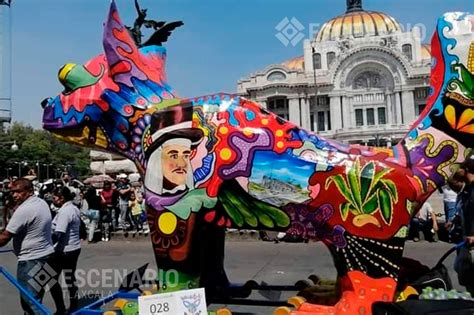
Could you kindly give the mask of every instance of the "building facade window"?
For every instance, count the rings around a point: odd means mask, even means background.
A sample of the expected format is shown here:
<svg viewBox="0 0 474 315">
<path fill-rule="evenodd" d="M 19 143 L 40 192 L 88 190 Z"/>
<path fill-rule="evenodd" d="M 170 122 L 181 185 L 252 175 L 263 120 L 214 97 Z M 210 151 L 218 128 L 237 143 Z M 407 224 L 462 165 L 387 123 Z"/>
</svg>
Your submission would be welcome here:
<svg viewBox="0 0 474 315">
<path fill-rule="evenodd" d="M 287 98 L 285 97 L 279 97 L 277 98 L 272 98 L 267 101 L 268 110 L 269 110 L 279 116 L 287 120 L 289 120 L 289 102 Z"/>
<path fill-rule="evenodd" d="M 317 97 L 317 106 L 324 106 L 329 105 L 330 99 L 328 95 L 322 95 Z M 315 98 L 313 95 L 310 99 L 310 106 L 313 107 L 315 106 Z"/>
<path fill-rule="evenodd" d="M 412 48 L 411 44 L 405 44 L 403 45 L 402 46 L 402 53 L 410 60 L 412 60 Z"/>
<path fill-rule="evenodd" d="M 321 69 L 321 54 L 317 53 L 316 53 L 314 54 L 313 55 L 313 68 L 316 69 Z"/>
<path fill-rule="evenodd" d="M 363 110 L 361 109 L 357 109 L 355 110 L 356 122 L 356 126 L 363 126 L 364 122 L 363 117 Z"/>
<path fill-rule="evenodd" d="M 420 116 L 424 109 L 425 109 L 426 105 L 427 104 L 418 104 L 416 105 L 415 106 L 415 112 L 416 116 Z"/>
<path fill-rule="evenodd" d="M 374 109 L 372 108 L 367 108 L 366 112 L 367 116 L 367 125 L 375 125 L 375 120 Z"/>
<path fill-rule="evenodd" d="M 327 129 L 328 131 L 332 129 L 331 126 L 331 118 L 330 111 L 325 112 L 327 113 L 327 119 L 328 117 L 327 124 Z"/>
<path fill-rule="evenodd" d="M 326 56 L 327 60 L 327 68 L 329 69 L 331 65 L 335 59 L 335 53 L 333 52 L 328 52 Z"/>
<path fill-rule="evenodd" d="M 416 88 L 414 91 L 415 105 L 415 115 L 418 116 L 420 115 L 426 106 L 426 102 L 429 95 L 429 88 L 427 87 L 419 87 L 421 88 Z"/>
<path fill-rule="evenodd" d="M 280 71 L 274 71 L 267 76 L 267 80 L 270 81 L 281 81 L 286 79 L 286 75 L 282 72 Z"/>
<path fill-rule="evenodd" d="M 323 111 L 319 111 L 318 114 L 318 118 L 317 131 L 325 131 L 325 112 Z"/>
<path fill-rule="evenodd" d="M 384 107 L 379 107 L 378 109 L 377 107 L 378 120 L 378 124 L 381 125 L 385 125 L 386 123 L 386 112 Z"/>
<path fill-rule="evenodd" d="M 426 101 L 427 98 L 429 93 L 429 88 L 416 88 L 415 91 L 415 100 Z"/>
<path fill-rule="evenodd" d="M 367 71 L 360 74 L 354 79 L 353 84 L 353 89 L 357 90 L 364 89 L 383 88 L 385 85 L 384 79 L 377 73 L 371 71 Z"/>
</svg>

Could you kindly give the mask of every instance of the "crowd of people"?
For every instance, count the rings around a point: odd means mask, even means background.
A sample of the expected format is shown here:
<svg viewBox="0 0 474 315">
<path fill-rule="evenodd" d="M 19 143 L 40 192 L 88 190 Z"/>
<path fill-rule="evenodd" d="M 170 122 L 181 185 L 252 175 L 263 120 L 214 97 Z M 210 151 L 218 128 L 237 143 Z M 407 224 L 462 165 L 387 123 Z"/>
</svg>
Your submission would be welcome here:
<svg viewBox="0 0 474 315">
<path fill-rule="evenodd" d="M 435 211 L 429 202 L 425 202 L 415 216 L 411 220 L 409 229 L 408 238 L 416 242 L 420 241 L 421 234 L 425 240 L 431 242 L 436 242 L 438 239 L 446 242 L 455 243 L 460 243 L 463 239 L 463 225 L 466 220 L 462 210 L 462 200 L 469 187 L 469 174 L 468 169 L 472 159 L 468 159 L 463 165 L 448 181 L 446 185 L 438 189 L 443 196 L 444 212 Z"/>
<path fill-rule="evenodd" d="M 134 238 L 137 234 L 146 236 L 149 232 L 145 212 L 143 183 L 139 180 L 131 183 L 126 174 L 118 174 L 116 182 L 108 181 L 99 184 L 103 186 L 99 189 L 92 186 L 87 186 L 77 180 L 72 180 L 67 173 L 63 173 L 60 179 L 39 184 L 33 181 L 34 194 L 47 202 L 53 217 L 59 209 L 53 203 L 53 192 L 55 188 L 66 186 L 73 194 L 73 203 L 80 209 L 81 217 L 87 228 L 87 240 L 92 243 L 98 240 L 109 241 L 114 232 L 123 232 L 126 238 L 131 231 Z M 10 187 L 15 178 L 7 179 L 0 183 L 0 212 L 3 208 L 3 223 L 5 228 L 16 206 Z M 97 237 L 99 231 L 100 237 Z"/>
<path fill-rule="evenodd" d="M 113 183 L 108 181 L 103 183 L 103 188 L 98 191 L 93 186 L 81 193 L 80 206 L 83 217 L 88 227 L 88 241 L 93 243 L 95 232 L 99 227 L 102 241 L 109 241 L 113 231 L 123 231 L 125 237 L 128 237 L 131 230 L 133 237 L 144 234 L 146 236 L 149 232 L 145 213 L 144 192 L 142 182 L 139 180 L 132 185 L 129 181 L 126 174 L 121 174 L 117 176 L 117 182 Z"/>
<path fill-rule="evenodd" d="M 81 239 L 85 239 L 89 242 L 94 242 L 99 231 L 102 241 L 108 241 L 113 231 L 123 231 L 126 238 L 131 230 L 133 235 L 148 234 L 144 205 L 143 188 L 140 181 L 131 184 L 125 174 L 117 175 L 117 183 L 105 182 L 102 189 L 82 185 L 79 181 L 71 179 L 65 172 L 59 180 L 46 182 L 40 185 L 27 178 L 12 178 L 2 182 L 1 195 L 4 229 L 0 236 L 0 248 L 13 240 L 13 250 L 17 257 L 17 281 L 25 288 L 30 291 L 37 300 L 41 301 L 44 294 L 44 288 L 38 288 L 31 280 L 36 275 L 31 275 L 31 269 L 53 268 L 54 272 L 54 279 L 58 280 L 62 272 L 69 292 L 69 305 L 68 312 L 72 312 L 78 308 L 78 298 L 75 274 L 77 263 L 81 250 Z M 67 314 L 60 281 L 55 281 L 50 290 L 56 306 L 56 314 Z M 21 304 L 25 314 L 37 314 L 40 310 L 24 296 L 21 296 Z"/>
<path fill-rule="evenodd" d="M 439 238 L 445 241 L 458 244 L 465 240 L 467 245 L 459 247 L 455 263 L 455 269 L 458 274 L 458 279 L 460 284 L 466 287 L 467 291 L 474 295 L 474 264 L 472 259 L 471 250 L 474 240 L 474 156 L 470 156 L 461 166 L 448 181 L 447 185 L 442 188 L 445 220 L 441 226 L 438 223 L 435 212 L 429 203 L 425 202 L 419 212 L 411 219 L 408 238 L 414 241 L 419 241 L 420 233 L 424 236 L 425 240 L 432 242 L 436 240 L 437 235 L 444 232 L 445 236 Z"/>
</svg>

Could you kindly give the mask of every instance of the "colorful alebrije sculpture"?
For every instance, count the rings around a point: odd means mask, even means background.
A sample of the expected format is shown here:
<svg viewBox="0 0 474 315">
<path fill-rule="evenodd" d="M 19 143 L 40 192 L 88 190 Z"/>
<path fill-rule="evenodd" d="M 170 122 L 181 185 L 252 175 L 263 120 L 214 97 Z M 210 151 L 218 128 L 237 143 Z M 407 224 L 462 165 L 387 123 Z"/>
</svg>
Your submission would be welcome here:
<svg viewBox="0 0 474 315">
<path fill-rule="evenodd" d="M 69 64 L 60 69 L 59 78 L 66 90 L 44 102 L 43 127 L 65 141 L 121 154 L 135 162 L 144 179 L 148 220 L 157 264 L 164 271 L 179 271 L 179 285 L 172 287 L 162 279 L 159 288 L 163 291 L 206 286 L 209 301 L 218 296 L 231 294 L 227 289 L 229 283 L 223 268 L 224 228 L 277 230 L 324 242 L 334 257 L 343 296 L 335 306 L 318 306 L 304 303 L 295 314 L 327 313 L 368 314 L 373 301 L 393 301 L 409 220 L 432 192 L 444 184 L 459 164 L 463 162 L 474 143 L 474 49 L 473 38 L 474 16 L 460 13 L 449 13 L 440 18 L 432 42 L 433 65 L 431 77 L 431 91 L 426 108 L 404 139 L 392 148 L 375 148 L 342 144 L 322 138 L 280 118 L 254 102 L 233 94 L 218 94 L 181 100 L 167 83 L 165 73 L 165 49 L 160 46 L 146 46 L 138 49 L 120 19 L 113 1 L 104 32 L 103 42 L 105 53 L 82 65 Z"/>
</svg>

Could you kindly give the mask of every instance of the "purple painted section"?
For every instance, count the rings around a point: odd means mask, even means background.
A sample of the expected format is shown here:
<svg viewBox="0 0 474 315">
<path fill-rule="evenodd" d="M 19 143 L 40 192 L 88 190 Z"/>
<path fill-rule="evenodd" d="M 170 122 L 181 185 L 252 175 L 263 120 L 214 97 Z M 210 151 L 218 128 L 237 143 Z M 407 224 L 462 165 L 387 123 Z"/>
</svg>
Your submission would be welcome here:
<svg viewBox="0 0 474 315">
<path fill-rule="evenodd" d="M 252 136 L 250 139 L 239 133 L 235 133 L 229 136 L 229 146 L 237 153 L 236 164 L 229 167 L 222 167 L 220 174 L 224 180 L 235 178 L 241 176 L 250 177 L 255 151 L 265 149 L 267 150 L 273 147 L 272 137 L 270 136 L 265 128 L 261 128 L 261 132 Z"/>
<path fill-rule="evenodd" d="M 158 211 L 163 211 L 167 205 L 168 206 L 173 205 L 187 193 L 187 191 L 181 193 L 176 195 L 168 196 L 163 196 L 156 194 L 153 192 L 147 189 L 145 192 L 145 197 L 147 205 L 153 208 Z"/>
<path fill-rule="evenodd" d="M 126 62 L 130 65 L 131 69 L 130 71 L 122 74 L 115 74 L 112 72 L 108 72 L 112 75 L 115 82 L 124 84 L 128 86 L 133 87 L 131 80 L 132 76 L 141 80 L 146 80 L 147 76 L 136 66 L 132 59 L 127 58 L 121 55 L 117 50 L 121 48 L 128 53 L 130 53 L 133 58 L 142 58 L 139 53 L 138 49 L 129 34 L 128 31 L 122 23 L 118 14 L 115 2 L 113 1 L 110 8 L 109 16 L 105 25 L 103 39 L 103 44 L 105 53 L 109 66 L 109 71 L 116 64 L 122 61 Z M 123 36 L 126 42 L 118 40 L 113 34 L 114 30 L 124 32 L 124 36 Z"/>
</svg>

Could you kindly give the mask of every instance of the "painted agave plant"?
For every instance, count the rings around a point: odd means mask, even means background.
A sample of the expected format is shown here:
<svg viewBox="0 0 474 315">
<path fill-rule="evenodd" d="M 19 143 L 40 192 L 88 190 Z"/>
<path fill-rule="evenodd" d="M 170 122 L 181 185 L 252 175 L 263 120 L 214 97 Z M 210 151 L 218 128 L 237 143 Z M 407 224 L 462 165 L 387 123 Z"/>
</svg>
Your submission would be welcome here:
<svg viewBox="0 0 474 315">
<path fill-rule="evenodd" d="M 373 224 L 381 228 L 381 223 L 374 214 L 380 212 L 382 220 L 386 225 L 390 225 L 392 221 L 393 206 L 399 200 L 395 183 L 391 180 L 383 178 L 394 169 L 384 168 L 376 173 L 375 162 L 369 162 L 361 168 L 359 159 L 356 159 L 353 167 L 348 167 L 349 171 L 345 176 L 340 174 L 329 177 L 326 181 L 326 191 L 333 182 L 341 194 L 343 195 L 347 202 L 341 204 L 340 209 L 342 219 L 346 221 L 350 211 L 354 216 L 352 222 L 355 226 L 360 227 L 369 224 Z"/>
<path fill-rule="evenodd" d="M 448 92 L 456 92 L 458 89 L 458 94 L 462 95 L 465 99 L 461 101 L 461 103 L 466 102 L 474 98 L 474 69 L 468 69 L 464 64 L 456 63 L 452 65 L 453 70 L 457 71 L 460 75 L 460 79 L 453 79 L 449 81 L 448 88 Z M 474 44 L 470 50 L 472 50 L 470 58 L 474 58 Z M 474 66 L 474 61 L 469 60 Z M 468 103 L 464 105 L 469 105 Z"/>
</svg>

